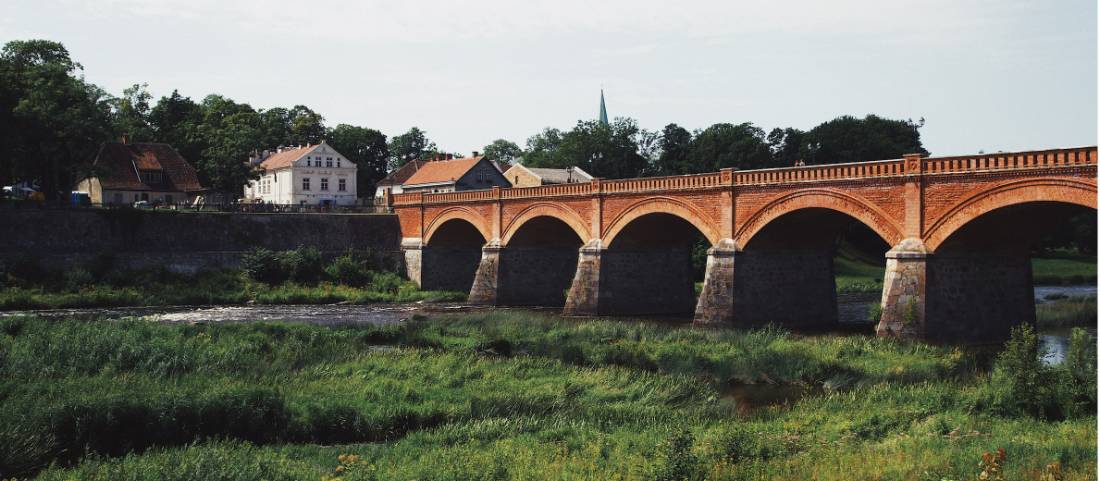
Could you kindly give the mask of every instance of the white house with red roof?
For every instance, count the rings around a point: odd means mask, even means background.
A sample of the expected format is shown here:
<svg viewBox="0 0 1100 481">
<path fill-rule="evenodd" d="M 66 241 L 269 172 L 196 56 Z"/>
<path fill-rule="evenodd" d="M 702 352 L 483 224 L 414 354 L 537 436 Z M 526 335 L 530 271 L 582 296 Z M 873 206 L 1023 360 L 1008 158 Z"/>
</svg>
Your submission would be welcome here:
<svg viewBox="0 0 1100 481">
<path fill-rule="evenodd" d="M 244 187 L 244 198 L 249 201 L 286 205 L 313 205 L 346 206 L 356 204 L 356 180 L 357 166 L 322 140 L 320 144 L 278 149 L 274 152 L 266 151 L 250 159 L 250 165 L 260 171 L 260 177 Z"/>
</svg>

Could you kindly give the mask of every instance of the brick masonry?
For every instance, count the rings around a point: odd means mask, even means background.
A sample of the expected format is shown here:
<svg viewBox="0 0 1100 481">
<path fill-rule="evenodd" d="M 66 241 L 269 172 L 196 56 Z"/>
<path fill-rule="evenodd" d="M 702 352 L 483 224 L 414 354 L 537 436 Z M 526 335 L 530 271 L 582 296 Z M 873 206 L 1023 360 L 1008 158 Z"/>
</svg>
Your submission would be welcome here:
<svg viewBox="0 0 1100 481">
<path fill-rule="evenodd" d="M 458 218 L 473 225 L 489 243 L 507 250 L 512 236 L 533 219 L 551 216 L 567 224 L 584 241 L 565 303 L 566 314 L 588 315 L 615 312 L 694 312 L 698 324 L 740 324 L 779 320 L 789 324 L 824 323 L 836 322 L 835 301 L 824 302 L 836 288 L 831 280 L 832 264 L 819 254 L 791 252 L 777 256 L 742 251 L 758 233 L 786 214 L 809 209 L 826 209 L 854 217 L 879 235 L 896 252 L 905 252 L 907 243 L 918 245 L 923 257 L 907 254 L 887 259 L 882 300 L 883 316 L 877 331 L 882 335 L 908 337 L 964 334 L 953 327 L 957 311 L 943 307 L 969 295 L 992 303 L 998 297 L 967 286 L 981 279 L 1000 288 L 1022 306 L 1024 297 L 1018 281 L 989 274 L 997 270 L 983 262 L 935 261 L 938 247 L 975 219 L 1000 208 L 1046 201 L 1096 209 L 1096 147 L 935 158 L 910 155 L 898 160 L 735 172 L 731 170 L 680 177 L 611 180 L 594 179 L 591 183 L 439 194 L 400 194 L 393 199 L 404 241 L 427 243 L 444 223 Z M 634 263 L 616 258 L 615 247 L 618 234 L 639 219 L 657 213 L 670 214 L 689 222 L 715 246 L 727 245 L 733 256 L 711 256 L 703 292 L 694 308 L 685 307 L 687 295 L 680 292 L 682 255 L 676 252 L 636 254 Z M 507 275 L 521 283 L 541 274 L 538 263 L 519 258 Z M 522 283 L 504 300 L 543 296 L 523 293 Z M 663 270 L 658 278 L 640 265 L 648 263 Z M 500 293 L 510 284 L 493 275 Z M 486 269 L 500 269 L 504 264 L 488 263 Z M 555 275 L 551 284 L 556 287 L 564 276 Z M 636 286 L 625 288 L 627 278 Z M 625 294 L 636 302 L 622 301 Z M 535 282 L 530 289 L 543 289 Z"/>
</svg>

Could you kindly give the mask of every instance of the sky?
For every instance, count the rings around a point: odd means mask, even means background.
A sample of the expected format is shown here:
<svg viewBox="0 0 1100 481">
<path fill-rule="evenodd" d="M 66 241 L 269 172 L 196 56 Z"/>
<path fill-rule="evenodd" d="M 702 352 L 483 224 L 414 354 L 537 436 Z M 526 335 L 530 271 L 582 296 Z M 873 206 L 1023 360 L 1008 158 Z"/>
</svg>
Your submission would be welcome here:
<svg viewBox="0 0 1100 481">
<path fill-rule="evenodd" d="M 262 109 L 303 104 L 322 114 L 328 126 L 344 123 L 375 128 L 392 137 L 418 125 L 444 150 L 470 153 L 501 137 L 524 145 L 527 138 L 547 127 L 570 129 L 578 120 L 596 119 L 601 86 L 605 91 L 609 117 L 634 117 L 644 129 L 658 130 L 672 121 L 692 131 L 719 122 L 751 122 L 767 130 L 777 127 L 809 128 L 844 114 L 926 119 L 921 138 L 933 156 L 1093 145 L 1097 144 L 1097 5 L 1095 0 L 1010 1 L 948 0 L 903 1 L 885 0 L 670 1 L 632 0 L 409 0 L 311 1 L 252 0 L 2 0 L 0 41 L 39 38 L 61 41 L 84 67 L 85 78 L 117 95 L 134 83 L 145 83 L 156 98 L 176 89 L 197 101 L 214 92 Z"/>
</svg>

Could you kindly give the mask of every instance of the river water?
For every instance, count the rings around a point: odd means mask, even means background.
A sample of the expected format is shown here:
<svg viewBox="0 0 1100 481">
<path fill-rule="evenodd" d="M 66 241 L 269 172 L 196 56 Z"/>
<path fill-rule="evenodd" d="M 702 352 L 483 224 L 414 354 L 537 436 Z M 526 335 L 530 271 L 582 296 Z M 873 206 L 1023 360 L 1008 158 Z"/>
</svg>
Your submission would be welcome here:
<svg viewBox="0 0 1100 481">
<path fill-rule="evenodd" d="M 425 315 L 491 309 L 460 304 L 330 305 L 260 305 L 238 306 L 185 306 L 69 309 L 0 312 L 0 317 L 18 315 L 33 315 L 42 317 L 93 318 L 106 319 L 129 317 L 140 317 L 167 323 L 202 323 L 272 321 L 301 322 L 322 325 L 363 324 L 381 325 L 400 322 L 417 314 Z M 868 321 L 868 308 L 879 300 L 878 294 L 852 294 L 839 296 L 838 311 L 843 331 L 868 331 L 872 325 Z M 1060 364 L 1068 347 L 1070 328 L 1041 328 L 1040 341 L 1047 352 L 1046 362 L 1053 364 Z M 1036 303 L 1040 303 L 1051 297 L 1096 297 L 1097 285 L 1079 285 L 1075 286 L 1041 286 L 1035 288 Z M 1095 335 L 1097 326 L 1086 328 Z"/>
</svg>

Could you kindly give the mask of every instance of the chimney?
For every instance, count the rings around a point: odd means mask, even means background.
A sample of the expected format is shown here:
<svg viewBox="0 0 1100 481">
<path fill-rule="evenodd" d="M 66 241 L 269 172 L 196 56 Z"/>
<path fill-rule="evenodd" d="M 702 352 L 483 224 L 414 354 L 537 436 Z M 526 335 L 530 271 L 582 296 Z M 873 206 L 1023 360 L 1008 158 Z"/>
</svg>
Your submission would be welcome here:
<svg viewBox="0 0 1100 481">
<path fill-rule="evenodd" d="M 479 156 L 479 152 L 477 151 L 472 151 L 472 157 L 476 157 L 475 158 Z"/>
</svg>

